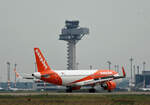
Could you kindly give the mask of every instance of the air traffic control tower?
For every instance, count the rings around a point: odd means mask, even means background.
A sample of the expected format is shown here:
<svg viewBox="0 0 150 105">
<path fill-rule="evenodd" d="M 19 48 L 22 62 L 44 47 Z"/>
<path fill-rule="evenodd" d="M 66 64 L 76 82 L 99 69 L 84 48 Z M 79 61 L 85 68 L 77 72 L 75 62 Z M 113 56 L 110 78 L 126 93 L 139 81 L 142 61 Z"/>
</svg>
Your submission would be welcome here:
<svg viewBox="0 0 150 105">
<path fill-rule="evenodd" d="M 68 47 L 67 51 L 68 55 L 67 53 L 67 69 L 70 70 L 75 70 L 76 68 L 76 45 L 79 40 L 81 40 L 84 35 L 89 34 L 89 30 L 90 29 L 86 28 L 79 27 L 79 21 L 65 21 L 65 29 L 64 27 L 61 31 L 60 37 L 59 35 L 59 40 L 62 40 L 67 41 L 67 49 Z"/>
</svg>

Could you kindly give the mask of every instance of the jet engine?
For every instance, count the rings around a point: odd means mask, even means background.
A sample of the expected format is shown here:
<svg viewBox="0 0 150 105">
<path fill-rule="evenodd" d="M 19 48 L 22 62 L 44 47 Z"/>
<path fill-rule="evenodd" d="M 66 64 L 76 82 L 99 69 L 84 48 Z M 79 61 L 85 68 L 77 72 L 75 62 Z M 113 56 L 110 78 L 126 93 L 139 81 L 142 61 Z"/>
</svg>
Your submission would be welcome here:
<svg viewBox="0 0 150 105">
<path fill-rule="evenodd" d="M 108 90 L 110 92 L 116 88 L 116 83 L 112 81 L 109 81 L 105 83 L 100 86 L 104 88 L 104 90 Z"/>
<path fill-rule="evenodd" d="M 38 79 L 41 79 L 41 73 L 40 72 L 36 72 L 32 74 L 32 76 Z"/>
</svg>

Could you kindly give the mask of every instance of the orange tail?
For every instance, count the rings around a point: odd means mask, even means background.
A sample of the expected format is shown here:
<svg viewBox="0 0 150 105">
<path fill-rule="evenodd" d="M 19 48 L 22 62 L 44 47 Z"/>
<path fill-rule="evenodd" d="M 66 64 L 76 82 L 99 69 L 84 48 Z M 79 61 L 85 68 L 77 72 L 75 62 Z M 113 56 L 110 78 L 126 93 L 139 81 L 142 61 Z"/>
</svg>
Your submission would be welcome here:
<svg viewBox="0 0 150 105">
<path fill-rule="evenodd" d="M 16 73 L 16 78 L 19 78 L 20 75 L 17 73 L 16 69 L 14 69 L 15 75 Z"/>
<path fill-rule="evenodd" d="M 48 64 L 41 52 L 39 48 L 34 48 L 35 55 L 36 61 L 38 72 L 45 72 L 43 71 L 51 70 L 51 69 Z"/>
</svg>

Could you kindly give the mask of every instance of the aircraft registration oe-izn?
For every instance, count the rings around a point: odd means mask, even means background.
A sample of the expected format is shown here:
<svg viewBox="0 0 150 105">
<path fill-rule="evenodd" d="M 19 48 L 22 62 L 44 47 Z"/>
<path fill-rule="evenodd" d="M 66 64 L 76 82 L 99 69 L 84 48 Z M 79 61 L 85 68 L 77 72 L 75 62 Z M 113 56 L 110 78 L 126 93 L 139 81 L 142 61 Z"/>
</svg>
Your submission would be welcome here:
<svg viewBox="0 0 150 105">
<path fill-rule="evenodd" d="M 120 76 L 117 71 L 111 70 L 52 70 L 45 59 L 41 52 L 39 48 L 34 48 L 34 51 L 36 60 L 37 68 L 38 72 L 36 72 L 32 74 L 32 78 L 26 77 L 22 77 L 25 79 L 32 79 L 34 78 L 39 79 L 46 82 L 57 85 L 66 86 L 66 92 L 72 92 L 72 90 L 77 90 L 81 88 L 83 86 L 91 86 L 91 88 L 89 90 L 90 94 L 91 93 L 97 92 L 96 91 L 94 87 L 97 85 L 100 85 L 104 90 L 108 90 L 108 92 L 110 92 L 116 88 L 116 82 L 115 82 L 112 80 L 123 78 L 127 77 L 126 76 L 123 66 L 122 68 L 123 76 Z M 18 76 L 17 72 L 16 73 Z"/>
</svg>

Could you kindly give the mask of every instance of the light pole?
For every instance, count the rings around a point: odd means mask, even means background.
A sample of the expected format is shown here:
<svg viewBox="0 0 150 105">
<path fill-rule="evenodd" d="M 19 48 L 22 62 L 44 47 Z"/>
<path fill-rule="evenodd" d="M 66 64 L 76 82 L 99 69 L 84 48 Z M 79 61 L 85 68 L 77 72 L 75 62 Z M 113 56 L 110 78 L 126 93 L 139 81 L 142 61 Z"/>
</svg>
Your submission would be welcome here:
<svg viewBox="0 0 150 105">
<path fill-rule="evenodd" d="M 77 62 L 76 64 L 76 68 L 78 71 L 79 67 L 79 62 Z"/>
<path fill-rule="evenodd" d="M 114 65 L 116 73 L 117 71 L 117 65 L 118 64 Z"/>
<path fill-rule="evenodd" d="M 130 60 L 131 64 L 131 84 L 132 82 L 132 66 L 133 58 L 131 56 Z"/>
<path fill-rule="evenodd" d="M 8 79 L 7 77 L 8 81 L 8 91 L 10 88 L 10 62 L 7 62 L 7 67 Z"/>
<path fill-rule="evenodd" d="M 143 65 L 143 71 L 145 71 L 145 66 L 146 62 L 144 60 Z"/>
<path fill-rule="evenodd" d="M 137 66 L 137 71 L 139 76 L 139 66 Z"/>
<path fill-rule="evenodd" d="M 133 69 L 134 77 L 134 83 L 135 81 L 135 65 L 133 65 Z"/>
<path fill-rule="evenodd" d="M 144 74 L 144 79 L 143 88 L 147 87 L 146 86 L 146 83 L 145 82 L 146 76 Z M 146 62 L 144 60 L 143 65 L 143 71 L 145 71 L 145 66 Z"/>
<path fill-rule="evenodd" d="M 16 87 L 16 68 L 17 64 L 15 64 L 15 69 L 14 67 L 15 75 L 15 89 Z"/>
<path fill-rule="evenodd" d="M 92 65 L 90 65 L 90 70 L 92 70 Z"/>
<path fill-rule="evenodd" d="M 109 67 L 109 71 L 111 68 L 111 62 L 109 61 L 107 61 Z"/>
</svg>

